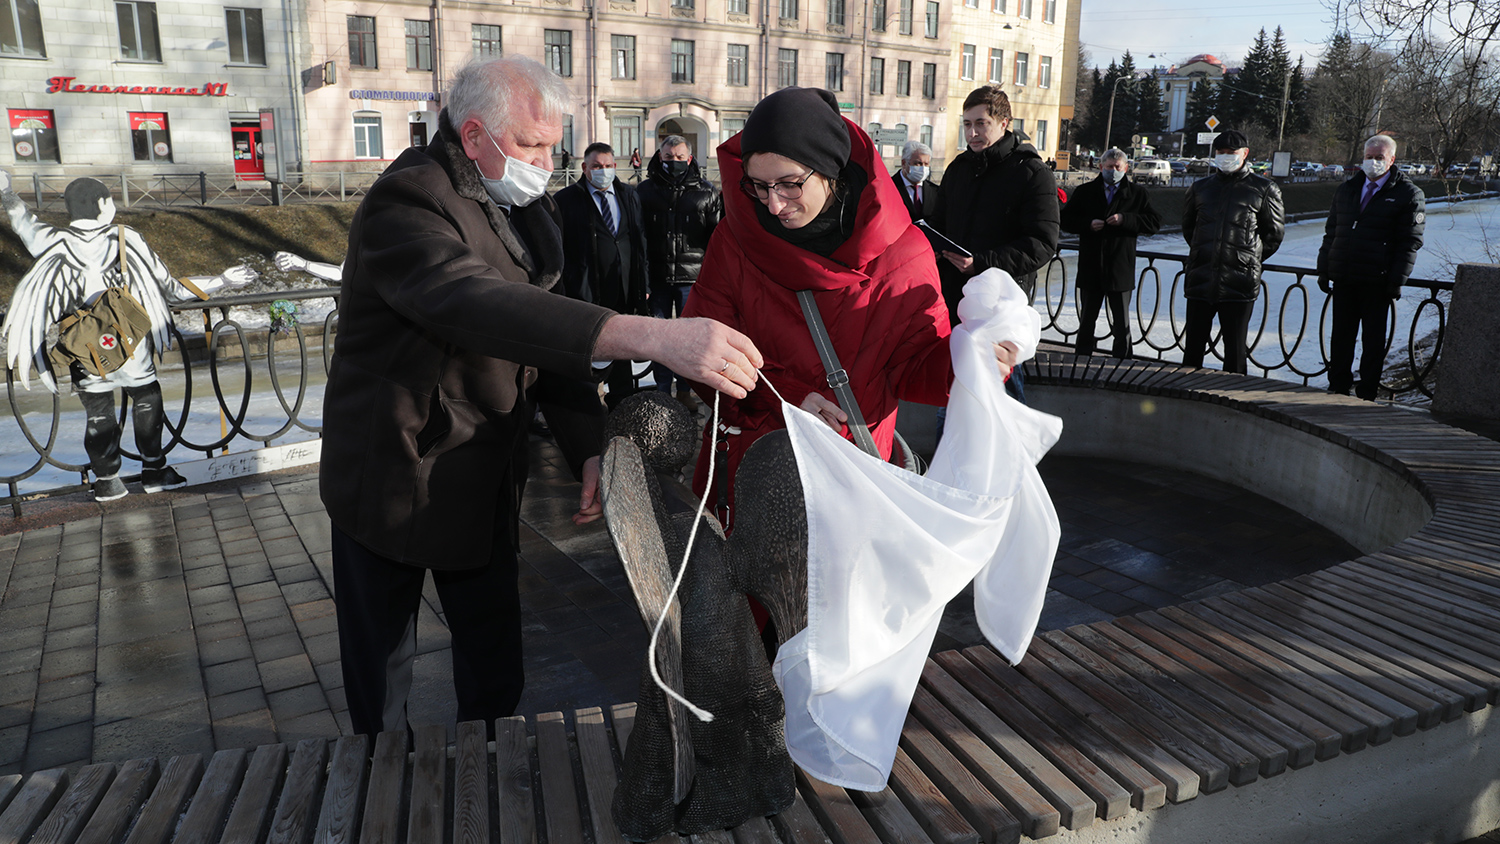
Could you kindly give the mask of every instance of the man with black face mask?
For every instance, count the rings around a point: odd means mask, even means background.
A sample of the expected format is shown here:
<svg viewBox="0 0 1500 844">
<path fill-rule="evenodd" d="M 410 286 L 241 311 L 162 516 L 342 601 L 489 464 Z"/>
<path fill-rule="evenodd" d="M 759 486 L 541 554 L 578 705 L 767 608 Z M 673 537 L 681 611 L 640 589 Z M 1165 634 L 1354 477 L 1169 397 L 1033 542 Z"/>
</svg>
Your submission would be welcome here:
<svg viewBox="0 0 1500 844">
<path fill-rule="evenodd" d="M 648 177 L 637 189 L 643 215 L 648 263 L 651 311 L 656 317 L 669 318 L 682 313 L 700 269 L 709 240 L 723 213 L 722 198 L 717 188 L 703 176 L 686 139 L 678 134 L 665 137 L 647 168 Z M 686 382 L 659 363 L 652 368 L 658 391 L 671 392 L 675 378 L 677 398 L 691 409 L 697 404 Z"/>
</svg>

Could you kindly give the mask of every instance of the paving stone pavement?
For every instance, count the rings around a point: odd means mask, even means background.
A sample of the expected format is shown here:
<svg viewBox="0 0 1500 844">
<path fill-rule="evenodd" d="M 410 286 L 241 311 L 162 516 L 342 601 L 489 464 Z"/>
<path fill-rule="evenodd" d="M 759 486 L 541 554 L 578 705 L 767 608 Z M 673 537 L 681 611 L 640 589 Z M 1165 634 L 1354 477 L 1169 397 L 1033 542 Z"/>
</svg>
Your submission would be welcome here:
<svg viewBox="0 0 1500 844">
<path fill-rule="evenodd" d="M 348 730 L 332 597 L 328 523 L 318 496 L 316 473 L 304 470 L 98 505 L 81 498 L 32 526 L 0 535 L 0 774 L 334 736 Z M 1348 559 L 1356 550 L 1299 515 L 1253 494 L 1188 473 L 1113 461 L 1050 457 L 1041 466 L 1063 524 L 1063 537 L 1042 620 L 1045 629 L 1098 620 L 1280 579 Z M 533 471 L 522 510 L 521 577 L 528 682 L 520 710 L 532 713 L 635 700 L 648 636 L 603 525 L 572 526 L 578 491 L 551 443 L 533 439 Z M 430 590 L 420 610 L 411 722 L 453 725 L 447 633 L 435 595 Z M 946 613 L 935 648 L 943 649 L 980 642 L 969 596 L 960 596 Z"/>
</svg>

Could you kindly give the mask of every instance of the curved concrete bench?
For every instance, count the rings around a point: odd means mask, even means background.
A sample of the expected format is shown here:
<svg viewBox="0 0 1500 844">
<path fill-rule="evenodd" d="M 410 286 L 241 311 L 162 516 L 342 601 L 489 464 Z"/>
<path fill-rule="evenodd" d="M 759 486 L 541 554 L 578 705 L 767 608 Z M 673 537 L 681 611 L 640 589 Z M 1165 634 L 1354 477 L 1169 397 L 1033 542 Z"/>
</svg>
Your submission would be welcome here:
<svg viewBox="0 0 1500 844">
<path fill-rule="evenodd" d="M 1500 445 L 1415 414 L 1273 381 L 1158 364 L 1047 354 L 1026 366 L 1033 404 L 1065 415 L 1069 427 L 1058 451 L 1180 466 L 1237 483 L 1300 508 L 1366 552 L 1316 574 L 1129 617 L 1043 633 L 1016 667 L 983 646 L 942 653 L 930 660 L 908 718 L 890 785 L 880 794 L 852 793 L 799 776 L 799 800 L 783 815 L 693 841 L 979 844 L 1032 838 L 1058 842 L 1456 842 L 1500 826 L 1500 805 L 1492 796 L 1500 755 L 1500 720 L 1489 717 L 1500 688 Z M 502 720 L 486 745 L 484 724 L 460 724 L 457 743 L 446 747 L 442 728 L 419 728 L 410 754 L 404 734 L 319 740 L 193 756 L 0 777 L 0 842 L 96 842 L 517 841 L 618 841 L 607 811 L 634 717 L 634 704 Z"/>
</svg>

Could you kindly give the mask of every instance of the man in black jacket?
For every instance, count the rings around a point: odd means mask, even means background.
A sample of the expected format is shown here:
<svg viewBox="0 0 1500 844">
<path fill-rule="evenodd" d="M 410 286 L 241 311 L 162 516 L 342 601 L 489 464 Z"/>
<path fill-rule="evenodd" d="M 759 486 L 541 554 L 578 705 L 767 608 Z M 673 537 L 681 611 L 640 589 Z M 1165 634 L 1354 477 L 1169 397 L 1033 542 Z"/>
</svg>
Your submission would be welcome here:
<svg viewBox="0 0 1500 844">
<path fill-rule="evenodd" d="M 1275 182 L 1251 172 L 1248 163 L 1248 138 L 1237 130 L 1227 130 L 1214 138 L 1216 172 L 1195 182 L 1187 191 L 1182 221 L 1183 234 L 1190 248 L 1185 270 L 1184 288 L 1187 301 L 1183 362 L 1184 366 L 1202 367 L 1215 316 L 1219 319 L 1224 346 L 1224 371 L 1244 374 L 1247 370 L 1247 336 L 1252 310 L 1260 288 L 1262 263 L 1280 247 L 1284 234 L 1284 212 L 1281 194 Z"/>
<path fill-rule="evenodd" d="M 640 203 L 635 189 L 617 178 L 613 150 L 609 145 L 598 141 L 586 147 L 580 180 L 558 191 L 554 198 L 562 215 L 565 258 L 562 278 L 565 292 L 571 296 L 624 314 L 647 314 L 647 275 L 648 257 Z M 607 377 L 609 407 L 613 407 L 635 389 L 630 361 L 617 361 L 609 366 Z"/>
<path fill-rule="evenodd" d="M 682 313 L 700 269 L 708 242 L 723 213 L 722 199 L 717 188 L 703 177 L 686 138 L 671 134 L 664 139 L 647 166 L 648 177 L 637 189 L 641 207 L 648 258 L 651 313 L 660 318 L 671 318 Z M 678 399 L 691 407 L 696 403 L 686 382 L 659 363 L 652 370 L 657 390 L 670 393 L 675 378 Z"/>
<path fill-rule="evenodd" d="M 1366 141 L 1360 174 L 1339 185 L 1330 210 L 1317 263 L 1319 287 L 1332 298 L 1332 325 L 1329 354 L 1329 391 L 1348 396 L 1352 387 L 1357 396 L 1370 401 L 1376 397 L 1384 362 L 1388 312 L 1412 270 L 1423 239 L 1425 224 L 1425 195 L 1394 166 L 1396 142 L 1388 135 L 1377 135 Z M 1352 369 L 1356 336 L 1363 333 L 1358 382 L 1354 383 Z"/>
<path fill-rule="evenodd" d="M 953 323 L 958 324 L 957 309 L 967 278 L 991 268 L 1005 269 L 1030 297 L 1034 293 L 1036 274 L 1056 253 L 1060 231 L 1056 179 L 1033 146 L 1022 142 L 1012 130 L 1009 98 L 999 85 L 988 85 L 972 91 L 964 102 L 963 129 L 968 148 L 948 165 L 939 189 L 937 206 L 928 220 L 934 228 L 973 254 L 970 258 L 945 250 L 938 261 L 943 289 Z M 1018 399 L 1024 398 L 1022 370 L 1017 366 L 1007 383 L 1007 390 Z"/>
<path fill-rule="evenodd" d="M 1160 228 L 1161 216 L 1151 205 L 1148 192 L 1126 177 L 1130 164 L 1123 150 L 1113 148 L 1105 153 L 1101 161 L 1099 178 L 1080 186 L 1061 210 L 1061 229 L 1080 236 L 1076 281 L 1079 301 L 1079 333 L 1075 347 L 1077 354 L 1090 356 L 1096 347 L 1095 326 L 1102 302 L 1107 299 L 1113 338 L 1112 355 L 1125 359 L 1131 356 L 1130 328 L 1127 314 L 1130 297 L 1136 283 L 1136 245 L 1138 236 L 1155 234 Z"/>
<path fill-rule="evenodd" d="M 932 153 L 930 146 L 917 141 L 909 141 L 904 145 L 900 168 L 891 175 L 906 203 L 913 222 L 926 218 L 932 214 L 936 205 L 939 186 L 930 180 Z"/>
</svg>

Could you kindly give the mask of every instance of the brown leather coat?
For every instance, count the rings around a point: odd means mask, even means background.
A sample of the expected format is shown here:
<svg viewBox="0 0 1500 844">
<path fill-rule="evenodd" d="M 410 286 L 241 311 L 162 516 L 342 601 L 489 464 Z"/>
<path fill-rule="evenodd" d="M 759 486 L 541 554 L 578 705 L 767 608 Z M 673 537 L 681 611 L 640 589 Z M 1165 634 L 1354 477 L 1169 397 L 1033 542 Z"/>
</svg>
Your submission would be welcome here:
<svg viewBox="0 0 1500 844">
<path fill-rule="evenodd" d="M 554 293 L 563 258 L 556 208 L 546 196 L 508 217 L 488 199 L 473 162 L 466 158 L 444 111 L 437 138 L 425 148 L 407 149 L 377 180 L 353 220 L 341 291 L 338 334 L 326 390 L 320 488 L 329 516 L 339 528 L 377 554 L 409 564 L 438 569 L 464 569 L 487 564 L 493 543 L 511 538 L 520 483 L 525 477 L 525 439 L 534 399 L 539 400 L 574 471 L 601 447 L 603 409 L 589 374 L 590 352 L 610 311 Z"/>
</svg>

